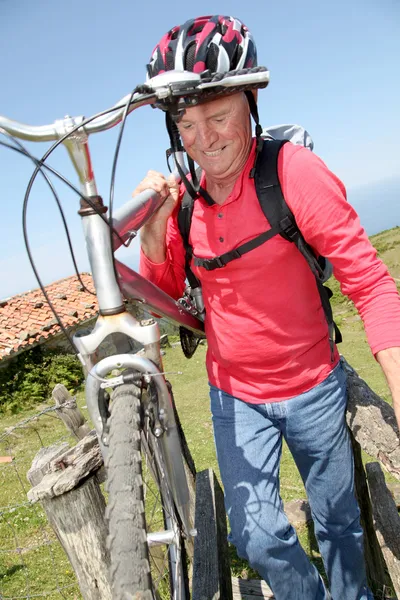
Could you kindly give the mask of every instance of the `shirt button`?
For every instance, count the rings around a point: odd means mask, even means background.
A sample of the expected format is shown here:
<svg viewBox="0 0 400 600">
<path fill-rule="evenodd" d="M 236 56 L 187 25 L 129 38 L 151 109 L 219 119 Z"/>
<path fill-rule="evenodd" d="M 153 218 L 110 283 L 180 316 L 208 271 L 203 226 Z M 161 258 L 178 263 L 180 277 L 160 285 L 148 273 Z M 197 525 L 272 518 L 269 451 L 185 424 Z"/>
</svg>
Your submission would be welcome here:
<svg viewBox="0 0 400 600">
<path fill-rule="evenodd" d="M 222 237 L 220 237 L 219 240 L 220 242 L 224 242 L 224 238 Z"/>
<path fill-rule="evenodd" d="M 221 218 L 219 219 L 223 218 L 223 213 L 218 213 L 218 218 Z"/>
</svg>

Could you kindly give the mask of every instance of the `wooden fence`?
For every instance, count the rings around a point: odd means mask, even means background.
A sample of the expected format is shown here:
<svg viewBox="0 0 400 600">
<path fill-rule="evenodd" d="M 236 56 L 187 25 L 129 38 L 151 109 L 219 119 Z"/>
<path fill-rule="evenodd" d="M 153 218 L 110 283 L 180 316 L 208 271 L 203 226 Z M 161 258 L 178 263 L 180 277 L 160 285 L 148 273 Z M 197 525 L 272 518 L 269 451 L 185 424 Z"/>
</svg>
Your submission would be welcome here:
<svg viewBox="0 0 400 600">
<path fill-rule="evenodd" d="M 95 433 L 90 430 L 64 386 L 56 386 L 53 396 L 60 407 L 60 415 L 69 430 L 73 432 L 78 441 L 74 448 L 67 448 L 65 444 L 42 449 L 35 458 L 27 476 L 32 486 L 28 494 L 29 500 L 41 502 L 48 518 L 69 558 L 76 575 L 84 600 L 112 600 L 108 575 L 109 556 L 106 547 L 105 503 L 99 484 L 104 480 L 102 459 Z M 385 481 L 381 465 L 396 479 L 400 479 L 400 456 L 399 435 L 393 408 L 375 394 L 348 364 L 342 359 L 348 378 L 349 399 L 347 417 L 353 445 L 356 469 L 356 486 L 365 534 L 365 553 L 369 583 L 377 598 L 394 597 L 388 595 L 391 589 L 400 600 L 400 521 L 397 504 Z M 226 519 L 221 488 L 213 472 L 207 470 L 197 474 L 193 499 L 197 534 L 194 545 L 192 600 L 221 600 L 273 598 L 272 592 L 263 581 L 231 579 L 227 542 Z M 361 458 L 362 449 L 377 461 L 367 464 L 365 470 Z"/>
</svg>

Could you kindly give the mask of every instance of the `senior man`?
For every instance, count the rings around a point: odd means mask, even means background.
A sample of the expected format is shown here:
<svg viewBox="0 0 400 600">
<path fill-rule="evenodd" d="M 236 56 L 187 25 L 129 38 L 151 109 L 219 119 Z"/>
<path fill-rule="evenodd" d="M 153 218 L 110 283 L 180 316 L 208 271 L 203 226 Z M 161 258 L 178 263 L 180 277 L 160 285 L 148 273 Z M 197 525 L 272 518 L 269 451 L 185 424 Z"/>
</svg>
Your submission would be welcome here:
<svg viewBox="0 0 400 600">
<path fill-rule="evenodd" d="M 363 537 L 354 490 L 353 458 L 345 419 L 346 401 L 346 381 L 336 348 L 331 348 L 329 331 L 313 273 L 295 245 L 277 235 L 220 269 L 208 270 L 192 259 L 191 268 L 201 284 L 205 308 L 205 329 L 208 341 L 207 364 L 216 448 L 231 530 L 230 537 L 240 556 L 245 557 L 269 584 L 278 600 L 319 600 L 329 597 L 316 568 L 311 564 L 285 514 L 279 491 L 279 469 L 283 438 L 287 443 L 302 477 L 310 504 L 316 533 L 333 600 L 364 600 L 372 597 L 367 585 L 363 553 Z M 344 186 L 316 155 L 301 147 L 286 142 L 278 153 L 277 170 L 282 192 L 302 234 L 315 253 L 329 258 L 343 292 L 353 300 L 363 319 L 371 349 L 384 370 L 392 393 L 396 415 L 400 422 L 400 299 L 395 285 L 383 263 L 379 261 L 352 207 L 346 201 Z M 269 229 L 257 197 L 253 178 L 260 130 L 253 140 L 251 126 L 254 104 L 245 93 L 237 93 L 196 104 L 181 112 L 177 125 L 186 152 L 202 169 L 200 193 L 195 201 L 189 237 L 195 258 L 211 258 L 229 251 Z M 148 66 L 149 77 L 174 69 L 220 73 L 256 65 L 256 47 L 248 28 L 232 16 L 200 17 L 170 30 L 156 46 Z M 141 273 L 176 299 L 182 295 L 185 285 L 185 250 L 176 218 L 185 188 L 151 170 L 133 194 L 152 187 L 166 199 L 163 205 L 141 231 Z"/>
</svg>

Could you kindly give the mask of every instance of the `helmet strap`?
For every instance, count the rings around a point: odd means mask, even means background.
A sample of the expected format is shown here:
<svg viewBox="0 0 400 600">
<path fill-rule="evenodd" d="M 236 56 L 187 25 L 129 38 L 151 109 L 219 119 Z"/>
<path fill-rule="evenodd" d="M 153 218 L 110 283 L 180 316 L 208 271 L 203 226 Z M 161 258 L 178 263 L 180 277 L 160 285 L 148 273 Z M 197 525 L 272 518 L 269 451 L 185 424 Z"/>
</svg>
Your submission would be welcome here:
<svg viewBox="0 0 400 600">
<path fill-rule="evenodd" d="M 250 172 L 250 178 L 254 178 L 258 156 L 262 148 L 263 144 L 262 132 L 263 132 L 262 126 L 260 125 L 257 104 L 252 91 L 248 90 L 244 92 L 248 101 L 251 115 L 255 123 L 256 148 L 255 159 L 254 164 Z"/>
<path fill-rule="evenodd" d="M 180 177 L 188 193 L 195 200 L 201 195 L 210 206 L 216 204 L 210 195 L 201 185 L 197 175 L 194 160 L 187 154 L 187 160 L 191 177 L 191 181 L 187 178 L 185 173 L 177 160 L 174 161 Z M 176 123 L 168 112 L 166 112 L 166 125 L 169 136 L 170 137 L 171 149 L 172 154 L 179 151 L 180 152 L 184 150 Z"/>
</svg>

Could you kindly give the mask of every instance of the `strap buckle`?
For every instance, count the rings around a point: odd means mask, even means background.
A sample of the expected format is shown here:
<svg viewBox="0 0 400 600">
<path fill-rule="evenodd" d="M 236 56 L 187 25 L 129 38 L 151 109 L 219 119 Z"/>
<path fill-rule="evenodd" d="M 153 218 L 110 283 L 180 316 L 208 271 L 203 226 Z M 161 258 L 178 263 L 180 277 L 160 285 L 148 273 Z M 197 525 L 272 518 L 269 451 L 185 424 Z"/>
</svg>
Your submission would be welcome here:
<svg viewBox="0 0 400 600">
<path fill-rule="evenodd" d="M 290 218 L 286 216 L 280 223 L 280 226 L 285 234 L 286 235 L 288 236 L 291 241 L 295 241 L 295 240 L 298 236 L 298 229 Z"/>
<path fill-rule="evenodd" d="M 226 264 L 222 261 L 221 257 L 217 256 L 219 257 L 215 257 L 212 259 L 205 259 L 204 261 L 204 265 L 203 265 L 207 271 L 209 271 L 226 266 Z"/>
<path fill-rule="evenodd" d="M 215 258 L 207 259 L 201 259 L 195 258 L 195 263 L 196 265 L 204 268 L 208 271 L 209 271 L 226 266 L 226 263 L 220 258 L 222 257 L 213 257 Z"/>
</svg>

